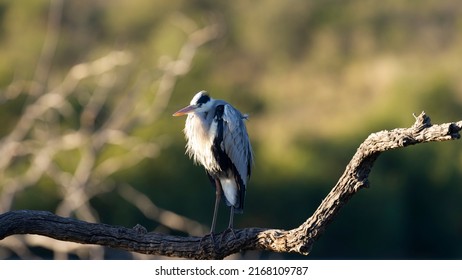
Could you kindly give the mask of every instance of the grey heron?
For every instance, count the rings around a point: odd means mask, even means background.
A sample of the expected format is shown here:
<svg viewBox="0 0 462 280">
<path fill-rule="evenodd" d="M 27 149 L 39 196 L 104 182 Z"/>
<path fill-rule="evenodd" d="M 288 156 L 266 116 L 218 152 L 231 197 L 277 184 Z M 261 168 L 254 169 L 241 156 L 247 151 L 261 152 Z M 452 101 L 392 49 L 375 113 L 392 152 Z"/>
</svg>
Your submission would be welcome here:
<svg viewBox="0 0 462 280">
<path fill-rule="evenodd" d="M 230 207 L 230 215 L 228 229 L 232 229 L 234 214 L 243 212 L 247 184 L 250 177 L 253 160 L 253 154 L 248 134 L 244 122 L 247 117 L 225 101 L 211 98 L 206 91 L 200 91 L 192 98 L 190 105 L 174 113 L 173 116 L 187 115 L 184 132 L 187 141 L 186 152 L 196 163 L 203 165 L 215 191 L 216 195 L 213 217 L 211 227 L 211 233 L 214 233 L 220 200 L 224 197 L 226 205 Z"/>
</svg>

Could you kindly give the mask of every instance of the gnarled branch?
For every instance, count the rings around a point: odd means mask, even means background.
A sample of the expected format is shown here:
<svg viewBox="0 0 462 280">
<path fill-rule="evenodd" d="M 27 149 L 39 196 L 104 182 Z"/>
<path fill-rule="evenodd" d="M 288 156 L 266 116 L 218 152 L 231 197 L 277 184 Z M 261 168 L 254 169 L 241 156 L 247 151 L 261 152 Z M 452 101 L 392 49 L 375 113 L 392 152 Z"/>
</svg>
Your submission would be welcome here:
<svg viewBox="0 0 462 280">
<path fill-rule="evenodd" d="M 146 254 L 162 255 L 176 257 L 199 259 L 220 259 L 240 251 L 251 250 L 265 250 L 277 252 L 293 252 L 306 255 L 310 253 L 312 246 L 340 210 L 357 191 L 368 186 L 368 177 L 375 161 L 382 152 L 393 149 L 421 143 L 459 139 L 462 121 L 436 125 L 432 125 L 428 116 L 423 111 L 410 128 L 399 128 L 391 130 L 386 130 L 371 134 L 359 147 L 342 176 L 311 217 L 298 227 L 290 230 L 254 228 L 237 229 L 203 237 L 184 237 L 168 235 L 157 233 L 148 233 L 144 227 L 138 225 L 131 229 L 122 227 L 86 222 L 70 218 L 61 217 L 48 212 L 27 210 L 11 211 L 0 215 L 0 239 L 16 234 L 38 234 L 60 240 L 88 244 L 96 244 Z"/>
</svg>

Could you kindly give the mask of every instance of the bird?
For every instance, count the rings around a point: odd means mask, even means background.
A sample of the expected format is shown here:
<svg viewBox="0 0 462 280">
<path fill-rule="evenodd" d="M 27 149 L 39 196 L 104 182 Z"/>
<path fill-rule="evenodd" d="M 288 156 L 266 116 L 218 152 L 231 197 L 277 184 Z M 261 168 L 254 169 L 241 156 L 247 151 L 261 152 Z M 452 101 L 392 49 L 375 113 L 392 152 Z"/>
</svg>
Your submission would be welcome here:
<svg viewBox="0 0 462 280">
<path fill-rule="evenodd" d="M 221 199 L 225 200 L 226 205 L 230 207 L 230 215 L 228 229 L 233 230 L 234 213 L 243 213 L 247 185 L 250 178 L 254 157 L 250 141 L 244 121 L 248 119 L 248 115 L 243 114 L 226 101 L 214 99 L 204 90 L 195 94 L 189 105 L 175 112 L 173 116 L 187 115 L 185 126 L 183 131 L 187 142 L 186 147 L 186 153 L 195 163 L 203 166 L 210 181 L 215 190 L 215 204 L 210 233 L 214 234 L 215 230 L 218 210 Z"/>
</svg>

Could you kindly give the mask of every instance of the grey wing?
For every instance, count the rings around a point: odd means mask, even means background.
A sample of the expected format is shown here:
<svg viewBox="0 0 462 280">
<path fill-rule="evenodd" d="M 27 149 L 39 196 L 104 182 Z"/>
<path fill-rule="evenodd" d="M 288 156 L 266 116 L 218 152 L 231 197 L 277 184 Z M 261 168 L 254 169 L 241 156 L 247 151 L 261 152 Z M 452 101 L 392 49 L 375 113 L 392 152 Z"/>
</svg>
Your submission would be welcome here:
<svg viewBox="0 0 462 280">
<path fill-rule="evenodd" d="M 253 163 L 253 155 L 250 142 L 245 125 L 244 120 L 245 117 L 237 110 L 227 103 L 224 107 L 223 119 L 224 123 L 223 128 L 224 129 L 223 136 L 223 145 L 224 150 L 236 168 L 245 184 L 246 185 L 251 172 L 251 167 Z"/>
</svg>

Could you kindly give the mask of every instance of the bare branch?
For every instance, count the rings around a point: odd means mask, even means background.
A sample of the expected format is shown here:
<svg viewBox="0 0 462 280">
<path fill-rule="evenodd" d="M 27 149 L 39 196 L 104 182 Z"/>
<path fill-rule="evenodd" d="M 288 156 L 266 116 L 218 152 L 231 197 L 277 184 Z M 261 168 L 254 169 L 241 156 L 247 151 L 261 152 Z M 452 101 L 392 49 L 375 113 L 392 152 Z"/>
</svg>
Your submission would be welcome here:
<svg viewBox="0 0 462 280">
<path fill-rule="evenodd" d="M 309 254 L 314 243 L 322 234 L 328 225 L 340 210 L 357 191 L 368 186 L 368 177 L 375 161 L 382 152 L 411 145 L 430 142 L 436 142 L 459 139 L 462 121 L 437 125 L 432 125 L 428 116 L 423 111 L 410 128 L 399 128 L 391 130 L 386 130 L 371 134 L 359 147 L 342 176 L 311 217 L 298 227 L 291 230 L 252 228 L 239 229 L 202 237 L 185 237 L 168 235 L 157 233 L 147 233 L 145 228 L 139 225 L 131 229 L 127 228 L 86 222 L 69 218 L 64 218 L 47 212 L 25 210 L 8 212 L 0 215 L 0 239 L 16 234 L 35 234 L 47 236 L 55 239 L 87 244 L 96 244 L 146 254 L 198 259 L 220 259 L 240 251 L 251 250 L 264 250 L 278 252 L 290 252 L 302 254 Z M 138 196 L 131 194 L 133 199 L 143 199 Z"/>
<path fill-rule="evenodd" d="M 46 35 L 37 67 L 35 73 L 34 82 L 31 87 L 29 94 L 32 96 L 38 96 L 43 93 L 44 89 L 46 88 L 45 84 L 47 81 L 50 70 L 52 63 L 52 59 L 55 53 L 56 47 L 58 43 L 59 33 L 61 26 L 61 21 L 63 9 L 63 0 L 53 0 L 50 4 Z"/>
<path fill-rule="evenodd" d="M 175 230 L 189 233 L 192 235 L 203 235 L 211 230 L 197 222 L 186 217 L 177 214 L 171 211 L 166 210 L 159 207 L 154 204 L 145 194 L 141 193 L 129 185 L 125 185 L 118 188 L 118 190 L 120 195 L 135 206 L 147 217 L 167 227 Z"/>
</svg>

